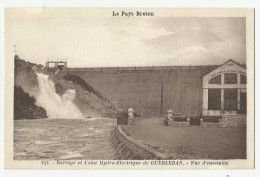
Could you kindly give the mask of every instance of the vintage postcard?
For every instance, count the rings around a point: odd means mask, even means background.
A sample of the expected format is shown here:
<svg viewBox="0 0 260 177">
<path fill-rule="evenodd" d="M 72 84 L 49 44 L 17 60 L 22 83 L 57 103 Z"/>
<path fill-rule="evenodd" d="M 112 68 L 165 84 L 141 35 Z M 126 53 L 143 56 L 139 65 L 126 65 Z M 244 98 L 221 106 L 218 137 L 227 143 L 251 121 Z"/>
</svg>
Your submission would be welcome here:
<svg viewBox="0 0 260 177">
<path fill-rule="evenodd" d="M 157 8 L 13 8 L 6 8 L 5 13 L 5 135 L 5 168 L 76 169 L 176 169 L 254 169 L 254 9 L 191 9 Z"/>
</svg>

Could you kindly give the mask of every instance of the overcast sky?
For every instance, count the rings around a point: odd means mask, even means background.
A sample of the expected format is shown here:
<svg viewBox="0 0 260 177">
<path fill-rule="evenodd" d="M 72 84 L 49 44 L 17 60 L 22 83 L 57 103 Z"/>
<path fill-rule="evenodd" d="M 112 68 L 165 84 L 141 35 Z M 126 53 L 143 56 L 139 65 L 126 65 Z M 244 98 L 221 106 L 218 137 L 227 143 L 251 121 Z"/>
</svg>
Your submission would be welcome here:
<svg viewBox="0 0 260 177">
<path fill-rule="evenodd" d="M 245 63 L 246 57 L 246 25 L 245 18 L 236 17 L 230 18 L 218 18 L 214 17 L 210 18 L 200 17 L 153 17 L 149 18 L 125 17 L 91 17 L 86 13 L 79 14 L 71 13 L 61 14 L 55 15 L 46 11 L 34 12 L 27 13 L 24 12 L 11 15 L 6 18 L 6 31 L 9 41 L 8 45 L 16 45 L 17 54 L 28 61 L 44 64 L 48 60 L 63 60 L 67 59 L 69 67 L 89 67 L 112 66 L 139 66 L 184 65 L 198 65 L 221 64 L 230 58 L 240 63 Z"/>
</svg>

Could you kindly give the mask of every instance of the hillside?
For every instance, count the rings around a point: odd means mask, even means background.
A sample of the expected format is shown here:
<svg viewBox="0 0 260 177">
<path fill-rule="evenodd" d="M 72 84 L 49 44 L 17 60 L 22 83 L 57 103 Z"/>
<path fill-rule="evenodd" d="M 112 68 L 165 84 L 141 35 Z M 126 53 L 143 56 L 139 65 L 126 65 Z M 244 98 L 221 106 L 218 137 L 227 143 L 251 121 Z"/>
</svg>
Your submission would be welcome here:
<svg viewBox="0 0 260 177">
<path fill-rule="evenodd" d="M 15 85 L 20 87 L 31 96 L 37 98 L 39 91 L 39 87 L 37 77 L 34 72 L 35 71 L 43 73 L 48 74 L 50 79 L 54 82 L 57 94 L 61 95 L 68 89 L 74 89 L 76 92 L 75 104 L 76 104 L 85 117 L 94 117 L 98 116 L 107 117 L 116 117 L 118 110 L 115 106 L 106 99 L 101 96 L 94 88 L 78 76 L 71 75 L 67 76 L 66 68 L 57 74 L 53 74 L 52 72 L 48 72 L 43 66 L 24 61 L 18 57 L 15 57 Z"/>
<path fill-rule="evenodd" d="M 15 86 L 14 89 L 14 118 L 15 120 L 24 119 L 36 119 L 47 118 L 47 114 L 44 108 L 35 105 L 36 100 L 27 93 L 20 87 Z"/>
<path fill-rule="evenodd" d="M 14 71 L 14 76 L 15 74 L 14 81 L 14 85 L 17 86 L 21 87 L 25 92 L 29 93 L 30 96 L 36 96 L 38 92 L 38 83 L 37 78 L 33 70 L 33 69 L 38 70 L 39 70 L 43 67 L 42 65 L 38 65 L 22 60 L 17 56 L 15 56 Z"/>
</svg>

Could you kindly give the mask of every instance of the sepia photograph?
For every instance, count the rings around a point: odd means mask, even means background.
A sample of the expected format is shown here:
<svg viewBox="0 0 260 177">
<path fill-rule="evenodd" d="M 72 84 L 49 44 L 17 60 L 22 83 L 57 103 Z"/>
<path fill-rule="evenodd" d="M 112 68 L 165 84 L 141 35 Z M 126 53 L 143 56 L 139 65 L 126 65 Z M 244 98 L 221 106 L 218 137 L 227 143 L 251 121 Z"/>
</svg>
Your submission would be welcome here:
<svg viewBox="0 0 260 177">
<path fill-rule="evenodd" d="M 254 14 L 252 9 L 197 9 L 109 8 L 105 9 L 91 8 L 6 8 L 5 13 L 5 90 L 5 168 L 210 168 L 236 168 L 241 169 L 254 168 Z"/>
</svg>

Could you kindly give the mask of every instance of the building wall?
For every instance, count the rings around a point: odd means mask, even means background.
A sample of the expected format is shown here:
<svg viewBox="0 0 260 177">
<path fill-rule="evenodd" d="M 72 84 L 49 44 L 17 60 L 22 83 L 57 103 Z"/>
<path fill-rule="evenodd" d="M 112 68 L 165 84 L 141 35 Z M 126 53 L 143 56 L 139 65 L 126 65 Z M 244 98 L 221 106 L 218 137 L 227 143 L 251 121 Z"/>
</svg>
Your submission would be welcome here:
<svg viewBox="0 0 260 177">
<path fill-rule="evenodd" d="M 211 72 L 204 76 L 203 77 L 202 81 L 203 95 L 203 115 L 208 116 L 218 116 L 222 113 L 237 114 L 237 111 L 231 111 L 225 110 L 224 105 L 224 93 L 225 89 L 237 89 L 237 108 L 239 111 L 240 107 L 240 92 L 246 92 L 246 84 L 240 84 L 240 75 L 242 74 L 246 76 L 246 69 L 237 64 L 232 61 L 228 61 L 228 62 L 215 69 Z M 219 110 L 209 110 L 208 105 L 208 90 L 213 88 L 216 89 L 221 89 L 221 109 Z M 224 74 L 227 73 L 236 73 L 237 75 L 237 84 L 225 84 L 224 81 Z M 209 84 L 210 79 L 211 79 L 218 75 L 221 75 L 221 84 Z"/>
</svg>

